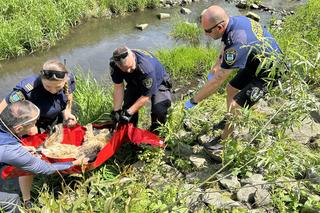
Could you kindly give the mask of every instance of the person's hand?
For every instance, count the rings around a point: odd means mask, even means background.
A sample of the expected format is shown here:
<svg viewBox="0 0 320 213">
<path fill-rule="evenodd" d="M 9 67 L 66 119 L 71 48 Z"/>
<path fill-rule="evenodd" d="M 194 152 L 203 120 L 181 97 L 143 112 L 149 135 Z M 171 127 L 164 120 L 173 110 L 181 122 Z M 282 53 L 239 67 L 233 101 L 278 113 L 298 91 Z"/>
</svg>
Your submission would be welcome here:
<svg viewBox="0 0 320 213">
<path fill-rule="evenodd" d="M 214 77 L 214 75 L 211 71 L 207 76 L 207 79 L 210 80 Z"/>
<path fill-rule="evenodd" d="M 120 117 L 120 121 L 119 122 L 123 124 L 125 124 L 129 123 L 132 117 L 132 115 L 127 111 L 129 110 L 124 109 L 126 110 L 123 110 Z"/>
<path fill-rule="evenodd" d="M 195 104 L 197 103 L 193 103 L 195 102 L 191 99 L 189 99 L 189 100 L 185 102 L 185 104 L 184 109 L 187 110 L 197 105 Z"/>
<path fill-rule="evenodd" d="M 118 124 L 120 120 L 121 114 L 121 110 L 116 110 L 118 111 L 112 111 L 111 114 L 111 118 L 113 122 L 112 130 L 116 129 Z"/>
<path fill-rule="evenodd" d="M 67 112 L 65 112 L 64 115 L 64 121 L 67 126 L 71 128 L 75 126 L 77 124 L 77 120 L 76 116 L 71 113 Z"/>
<path fill-rule="evenodd" d="M 82 156 L 72 162 L 74 166 L 75 164 L 75 166 L 78 165 L 84 165 L 88 164 L 89 160 L 89 158 L 87 157 Z"/>
</svg>

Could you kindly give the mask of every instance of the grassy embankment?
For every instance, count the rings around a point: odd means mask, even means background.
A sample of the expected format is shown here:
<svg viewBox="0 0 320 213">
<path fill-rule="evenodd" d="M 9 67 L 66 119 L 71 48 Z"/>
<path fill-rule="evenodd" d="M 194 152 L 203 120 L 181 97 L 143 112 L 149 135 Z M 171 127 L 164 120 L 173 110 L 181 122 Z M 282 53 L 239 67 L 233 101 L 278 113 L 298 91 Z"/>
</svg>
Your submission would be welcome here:
<svg viewBox="0 0 320 213">
<path fill-rule="evenodd" d="M 131 12 L 159 6 L 159 0 L 128 0 L 124 1 L 114 0 L 61 0 L 57 1 L 51 0 L 0 0 L 0 60 L 31 53 L 40 49 L 46 49 L 55 44 L 56 41 L 64 37 L 72 27 L 79 24 L 84 20 L 90 17 L 106 16 L 108 11 L 112 11 L 112 15 L 122 15 L 127 12 Z"/>
<path fill-rule="evenodd" d="M 310 0 L 307 5 L 300 8 L 294 16 L 287 17 L 282 29 L 273 32 L 280 44 L 287 58 L 292 64 L 291 69 L 283 79 L 282 84 L 270 93 L 267 98 L 268 104 L 273 110 L 266 112 L 255 110 L 243 110 L 238 119 L 234 119 L 233 124 L 240 129 L 245 129 L 249 132 L 247 140 L 239 138 L 224 141 L 223 165 L 225 169 L 240 177 L 244 177 L 263 169 L 264 177 L 268 182 L 272 192 L 273 206 L 281 212 L 298 212 L 304 207 L 320 207 L 317 196 L 320 192 L 320 187 L 304 179 L 304 173 L 308 168 L 313 167 L 319 172 L 320 159 L 319 150 L 314 150 L 288 137 L 287 130 L 300 123 L 303 118 L 308 117 L 310 111 L 315 109 L 315 102 L 314 93 L 319 94 L 316 90 L 319 80 L 319 22 L 320 16 L 318 12 L 320 7 L 316 0 Z M 220 92 L 188 112 L 183 111 L 183 101 L 176 102 L 172 108 L 167 124 L 161 128 L 161 135 L 165 137 L 169 150 L 174 151 L 168 156 L 161 150 L 148 148 L 137 153 L 138 159 L 145 161 L 143 174 L 122 161 L 124 155 L 111 161 L 106 165 L 89 174 L 79 175 L 72 187 L 63 184 L 62 190 L 59 196 L 55 196 L 48 188 L 43 187 L 40 194 L 37 210 L 46 210 L 82 212 L 161 212 L 168 209 L 174 212 L 187 212 L 186 197 L 176 195 L 191 192 L 183 190 L 184 178 L 166 177 L 167 172 L 162 167 L 164 159 L 185 174 L 194 170 L 189 160 L 183 158 L 183 153 L 175 152 L 177 146 L 185 144 L 194 144 L 198 136 L 204 134 L 219 134 L 218 130 L 211 133 L 210 129 L 213 124 L 221 120 L 225 112 L 225 94 Z M 204 77 L 216 53 L 212 50 L 199 47 L 179 47 L 172 50 L 161 50 L 157 54 L 172 76 L 185 82 L 195 77 L 197 73 L 202 73 Z M 102 93 L 92 93 L 91 87 L 99 91 L 106 91 L 103 87 L 98 85 L 93 81 L 78 81 L 78 91 L 75 97 L 82 110 L 83 123 L 90 122 L 103 111 L 107 110 L 111 103 L 110 93 L 106 93 L 106 97 L 100 98 Z M 187 120 L 189 124 L 189 134 L 184 136 L 179 134 L 179 130 L 183 130 Z M 203 186 L 216 188 L 216 182 L 207 183 L 198 183 Z M 89 104 L 86 97 L 94 98 L 97 94 L 97 101 Z M 281 177 L 285 181 L 278 185 L 274 184 Z M 158 176 L 165 176 L 167 182 L 161 182 L 165 179 Z M 214 181 L 215 175 L 213 170 L 212 175 Z M 294 187 L 291 181 L 297 184 Z M 88 111 L 87 106 L 93 110 Z"/>
</svg>

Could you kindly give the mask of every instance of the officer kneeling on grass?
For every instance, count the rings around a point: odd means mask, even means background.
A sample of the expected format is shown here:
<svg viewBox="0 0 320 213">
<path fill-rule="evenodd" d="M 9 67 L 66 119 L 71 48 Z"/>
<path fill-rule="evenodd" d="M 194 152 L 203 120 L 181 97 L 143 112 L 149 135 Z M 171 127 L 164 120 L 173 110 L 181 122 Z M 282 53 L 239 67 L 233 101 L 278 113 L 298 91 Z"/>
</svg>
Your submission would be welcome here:
<svg viewBox="0 0 320 213">
<path fill-rule="evenodd" d="M 113 104 L 114 104 L 112 113 L 114 122 L 117 123 L 133 123 L 136 127 L 138 120 L 138 112 L 140 108 L 144 106 L 147 102 L 151 100 L 151 123 L 150 131 L 157 133 L 156 128 L 161 124 L 165 123 L 167 115 L 168 109 L 171 105 L 171 94 L 170 87 L 171 89 L 170 79 L 163 66 L 154 55 L 149 52 L 142 50 L 132 50 L 126 47 L 121 47 L 114 50 L 113 55 L 110 60 L 110 65 L 111 77 L 114 84 Z M 125 88 L 124 81 L 127 83 Z"/>
<path fill-rule="evenodd" d="M 2 112 L 0 116 L 0 169 L 6 165 L 11 165 L 22 169 L 23 170 L 36 174 L 42 174 L 49 175 L 59 170 L 65 170 L 75 165 L 79 165 L 83 163 L 87 163 L 89 159 L 79 159 L 72 162 L 57 163 L 51 164 L 35 156 L 24 147 L 21 144 L 20 137 L 29 133 L 35 126 L 40 114 L 39 108 L 29 101 L 23 100 L 8 105 Z M 3 210 L 6 212 L 19 212 L 18 206 L 20 205 L 20 200 L 19 195 L 3 192 L 0 191 L 0 211 Z M 27 209 L 29 204 L 25 204 Z"/>
<path fill-rule="evenodd" d="M 227 85 L 227 109 L 229 113 L 236 114 L 237 110 L 242 107 L 251 107 L 266 94 L 268 85 L 274 86 L 278 77 L 280 77 L 278 72 L 271 72 L 271 68 L 275 63 L 279 62 L 282 55 L 280 48 L 270 33 L 257 22 L 244 16 L 234 16 L 230 17 L 225 10 L 218 6 L 213 5 L 201 13 L 201 24 L 207 36 L 211 37 L 216 40 L 221 39 L 222 43 L 222 47 L 220 55 L 208 76 L 208 81 L 192 99 L 188 100 L 185 104 L 185 109 L 189 109 L 193 107 L 198 103 L 209 96 L 219 88 L 232 72 L 235 69 L 239 69 L 235 76 L 231 79 Z M 226 139 L 233 131 L 232 127 L 227 123 L 221 136 L 212 141 L 212 143 L 205 144 L 205 148 L 210 149 L 222 139 Z M 262 67 L 262 61 L 268 62 Z"/>
</svg>

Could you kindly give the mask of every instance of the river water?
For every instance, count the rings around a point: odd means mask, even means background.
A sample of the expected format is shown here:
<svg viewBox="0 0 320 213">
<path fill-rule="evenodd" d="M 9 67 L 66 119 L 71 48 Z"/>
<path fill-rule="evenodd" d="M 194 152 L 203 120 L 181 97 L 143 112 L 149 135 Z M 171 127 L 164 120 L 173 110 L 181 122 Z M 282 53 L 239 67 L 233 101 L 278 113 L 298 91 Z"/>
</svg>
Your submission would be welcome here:
<svg viewBox="0 0 320 213">
<path fill-rule="evenodd" d="M 164 9 L 146 10 L 142 12 L 134 13 L 121 17 L 110 19 L 93 19 L 71 30 L 70 34 L 64 39 L 60 41 L 52 48 L 48 50 L 25 56 L 5 61 L 0 61 L 0 97 L 4 97 L 19 81 L 28 76 L 39 72 L 43 63 L 49 59 L 58 59 L 62 61 L 66 58 L 67 66 L 71 71 L 80 66 L 85 71 L 90 70 L 97 79 L 109 78 L 108 69 L 108 60 L 111 56 L 113 49 L 119 46 L 125 45 L 131 48 L 140 48 L 153 51 L 166 47 L 172 47 L 177 44 L 168 35 L 177 19 L 182 18 L 191 22 L 195 22 L 202 10 L 213 4 L 218 4 L 227 10 L 229 14 L 234 15 L 246 14 L 246 10 L 240 10 L 233 5 L 222 0 L 218 1 L 213 0 L 209 1 L 200 0 L 202 1 L 186 6 L 192 10 L 191 15 L 183 15 L 179 13 L 180 7 Z M 264 4 L 274 7 L 281 8 L 292 8 L 301 3 L 301 1 L 283 0 L 271 0 Z M 261 16 L 263 24 L 267 24 L 271 14 L 266 12 L 254 11 Z M 171 19 L 159 20 L 156 15 L 160 12 L 164 12 L 171 13 Z M 143 31 L 135 29 L 135 24 L 148 23 L 148 28 Z"/>
</svg>

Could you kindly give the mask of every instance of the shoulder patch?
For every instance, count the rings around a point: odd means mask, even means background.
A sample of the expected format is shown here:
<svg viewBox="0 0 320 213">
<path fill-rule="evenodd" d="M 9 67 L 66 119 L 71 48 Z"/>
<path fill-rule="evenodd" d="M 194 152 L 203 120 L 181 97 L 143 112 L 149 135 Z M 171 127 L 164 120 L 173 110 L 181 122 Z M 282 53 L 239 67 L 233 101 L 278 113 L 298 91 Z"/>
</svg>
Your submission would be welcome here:
<svg viewBox="0 0 320 213">
<path fill-rule="evenodd" d="M 231 49 L 227 49 L 224 54 L 224 59 L 227 64 L 231 66 L 232 65 L 233 65 L 236 60 L 237 56 L 237 52 L 235 48 L 229 48 Z"/>
<path fill-rule="evenodd" d="M 25 100 L 25 97 L 21 91 L 14 91 L 14 93 L 13 91 L 9 97 L 10 104 L 11 103 L 12 103 L 20 101 Z"/>
<path fill-rule="evenodd" d="M 151 78 L 147 78 L 143 80 L 143 85 L 148 89 L 150 89 L 152 85 L 153 81 L 153 79 Z"/>
<path fill-rule="evenodd" d="M 34 86 L 33 88 L 33 85 L 32 85 L 29 83 L 24 86 L 26 91 L 29 92 L 32 90 L 33 90 Z"/>
</svg>

